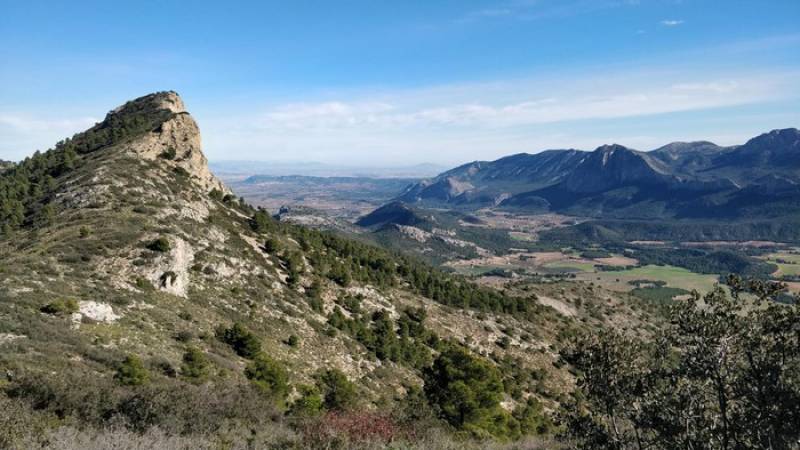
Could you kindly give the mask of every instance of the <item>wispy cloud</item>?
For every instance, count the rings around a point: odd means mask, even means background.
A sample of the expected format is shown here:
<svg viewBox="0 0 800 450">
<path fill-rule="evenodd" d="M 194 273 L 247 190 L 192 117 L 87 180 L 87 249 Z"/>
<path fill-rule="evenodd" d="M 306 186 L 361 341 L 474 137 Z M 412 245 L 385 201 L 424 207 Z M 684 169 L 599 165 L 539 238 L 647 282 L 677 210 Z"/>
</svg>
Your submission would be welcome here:
<svg viewBox="0 0 800 450">
<path fill-rule="evenodd" d="M 681 25 L 685 23 L 684 20 L 668 19 L 664 20 L 663 19 L 660 23 L 664 26 L 671 27 L 675 27 Z"/>
<path fill-rule="evenodd" d="M 260 115 L 256 125 L 265 129 L 335 130 L 345 128 L 374 129 L 422 127 L 468 127 L 497 128 L 588 119 L 605 119 L 730 106 L 768 100 L 781 96 L 787 80 L 784 76 L 773 74 L 760 74 L 737 78 L 699 79 L 677 83 L 627 79 L 620 85 L 609 84 L 599 89 L 600 83 L 592 84 L 580 79 L 569 81 L 575 87 L 553 92 L 537 87 L 539 80 L 522 80 L 509 82 L 503 86 L 493 84 L 444 87 L 438 89 L 402 92 L 384 95 L 382 99 L 343 100 L 282 105 L 274 107 Z M 438 90 L 447 90 L 450 101 L 444 100 Z M 795 73 L 790 79 L 797 81 L 800 77 Z M 470 101 L 458 101 L 464 97 L 471 97 Z"/>
<path fill-rule="evenodd" d="M 762 72 L 733 76 L 723 73 L 677 74 L 673 72 L 645 71 L 638 73 L 594 73 L 582 76 L 526 79 L 398 91 L 271 106 L 236 117 L 218 117 L 203 121 L 210 150 L 226 154 L 237 148 L 247 148 L 251 159 L 298 159 L 298 154 L 309 160 L 334 161 L 345 153 L 353 161 L 422 161 L 446 162 L 485 158 L 517 151 L 536 151 L 557 146 L 599 145 L 606 136 L 589 137 L 576 131 L 588 126 L 619 121 L 643 120 L 667 113 L 689 113 L 800 97 L 800 72 Z M 624 142 L 630 145 L 666 142 L 634 136 Z M 555 130 L 576 130 L 565 138 Z M 619 135 L 608 139 L 618 141 Z"/>
<path fill-rule="evenodd" d="M 35 149 L 43 150 L 54 145 L 58 141 L 90 127 L 100 119 L 89 117 L 65 118 L 37 118 L 25 113 L 0 111 L 0 159 L 20 159 L 28 155 Z"/>
<path fill-rule="evenodd" d="M 65 132 L 81 130 L 96 123 L 98 119 L 90 117 L 76 118 L 46 119 L 41 119 L 33 118 L 23 114 L 13 113 L 0 113 L 0 128 L 5 127 L 24 132 Z"/>
</svg>

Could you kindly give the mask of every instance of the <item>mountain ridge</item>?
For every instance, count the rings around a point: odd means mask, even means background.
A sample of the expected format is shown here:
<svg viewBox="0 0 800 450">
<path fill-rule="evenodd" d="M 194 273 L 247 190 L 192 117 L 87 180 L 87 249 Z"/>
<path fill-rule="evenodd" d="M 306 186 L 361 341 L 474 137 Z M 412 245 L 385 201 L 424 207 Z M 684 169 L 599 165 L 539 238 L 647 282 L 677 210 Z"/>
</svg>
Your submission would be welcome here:
<svg viewBox="0 0 800 450">
<path fill-rule="evenodd" d="M 753 208 L 763 210 L 771 205 L 756 204 L 748 194 L 753 191 L 769 191 L 769 186 L 759 187 L 762 182 L 773 186 L 776 181 L 768 176 L 774 173 L 789 182 L 783 186 L 789 188 L 800 179 L 800 130 L 789 128 L 765 133 L 737 146 L 721 147 L 708 141 L 674 142 L 645 153 L 616 144 L 601 146 L 592 151 L 570 150 L 548 150 L 534 154 L 520 153 L 489 162 L 479 161 L 463 165 L 409 187 L 396 198 L 409 204 L 476 209 L 489 206 L 506 207 L 532 212 L 549 211 L 594 217 L 622 217 L 627 214 L 640 214 L 635 217 L 691 217 L 711 203 L 715 206 L 707 211 L 736 217 L 754 214 Z M 780 198 L 768 199 L 766 203 L 783 202 L 789 193 L 784 192 Z"/>
</svg>

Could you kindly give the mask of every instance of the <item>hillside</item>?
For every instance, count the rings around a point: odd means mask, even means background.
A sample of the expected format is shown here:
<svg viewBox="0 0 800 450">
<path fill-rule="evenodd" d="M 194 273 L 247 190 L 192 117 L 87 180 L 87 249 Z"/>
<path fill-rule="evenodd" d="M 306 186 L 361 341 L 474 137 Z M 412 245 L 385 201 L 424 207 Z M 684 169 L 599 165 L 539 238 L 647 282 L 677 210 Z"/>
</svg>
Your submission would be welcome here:
<svg viewBox="0 0 800 450">
<path fill-rule="evenodd" d="M 800 179 L 800 130 L 789 128 L 760 135 L 739 146 L 721 147 L 709 142 L 672 143 L 650 152 L 641 152 L 618 145 L 602 146 L 591 152 L 572 150 L 550 150 L 532 155 L 524 154 L 514 155 L 491 162 L 474 162 L 411 186 L 397 198 L 403 201 L 424 206 L 447 206 L 471 210 L 483 207 L 494 206 L 527 212 L 554 212 L 600 218 L 648 219 L 717 218 L 792 217 L 800 212 L 798 183 Z"/>
<path fill-rule="evenodd" d="M 225 443 L 230 448 L 313 447 L 315 433 L 346 443 L 359 438 L 347 421 L 366 421 L 370 439 L 412 439 L 426 439 L 458 431 L 504 439 L 551 432 L 549 413 L 570 397 L 575 379 L 560 362 L 558 351 L 565 339 L 580 330 L 611 326 L 644 336 L 654 331 L 652 309 L 631 298 L 576 284 L 558 283 L 519 286 L 502 292 L 478 286 L 398 254 L 331 234 L 275 221 L 266 213 L 241 202 L 208 170 L 197 125 L 174 91 L 143 96 L 109 112 L 103 122 L 0 174 L 0 260 L 0 370 L 4 371 L 0 447 L 28 448 L 114 426 L 137 433 L 158 429 L 162 439 L 185 440 L 185 448 L 211 448 Z M 475 395 L 489 395 L 481 405 L 467 405 L 469 416 L 446 415 L 446 388 L 435 388 L 437 368 L 450 363 L 479 369 L 492 384 L 476 387 Z M 391 428 L 389 437 L 373 430 Z"/>
</svg>

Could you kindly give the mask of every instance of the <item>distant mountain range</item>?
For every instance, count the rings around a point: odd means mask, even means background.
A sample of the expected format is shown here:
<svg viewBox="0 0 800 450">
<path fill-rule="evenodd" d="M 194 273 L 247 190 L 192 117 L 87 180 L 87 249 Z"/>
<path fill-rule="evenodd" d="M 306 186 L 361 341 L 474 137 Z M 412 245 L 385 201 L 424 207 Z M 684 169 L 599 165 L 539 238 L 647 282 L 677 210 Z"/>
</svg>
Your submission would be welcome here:
<svg viewBox="0 0 800 450">
<path fill-rule="evenodd" d="M 662 218 L 765 218 L 790 216 L 800 212 L 800 130 L 789 128 L 769 132 L 753 138 L 742 145 L 724 147 L 705 141 L 672 143 L 648 152 L 637 151 L 617 144 L 602 146 L 591 152 L 572 149 L 550 150 L 535 154 L 517 154 L 490 162 L 478 161 L 466 164 L 410 186 L 396 199 L 406 203 L 468 210 L 486 207 L 495 207 L 535 212 L 555 212 L 593 217 L 635 219 Z"/>
</svg>

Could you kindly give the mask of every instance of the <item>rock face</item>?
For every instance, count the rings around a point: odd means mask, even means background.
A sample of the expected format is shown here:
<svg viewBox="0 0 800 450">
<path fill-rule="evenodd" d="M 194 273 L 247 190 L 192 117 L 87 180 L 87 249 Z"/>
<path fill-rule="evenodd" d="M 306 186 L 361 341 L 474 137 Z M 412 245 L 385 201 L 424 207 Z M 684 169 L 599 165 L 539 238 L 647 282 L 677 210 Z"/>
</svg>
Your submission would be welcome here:
<svg viewBox="0 0 800 450">
<path fill-rule="evenodd" d="M 200 132 L 196 122 L 186 110 L 183 102 L 179 95 L 171 90 L 148 95 L 129 102 L 108 113 L 105 122 L 122 118 L 127 115 L 144 111 L 155 112 L 169 112 L 165 121 L 155 130 L 144 135 L 125 145 L 125 150 L 142 158 L 150 160 L 160 159 L 168 164 L 186 171 L 193 181 L 208 191 L 215 189 L 228 193 L 229 189 L 211 173 L 208 167 L 208 162 L 202 151 L 202 146 Z"/>
</svg>

